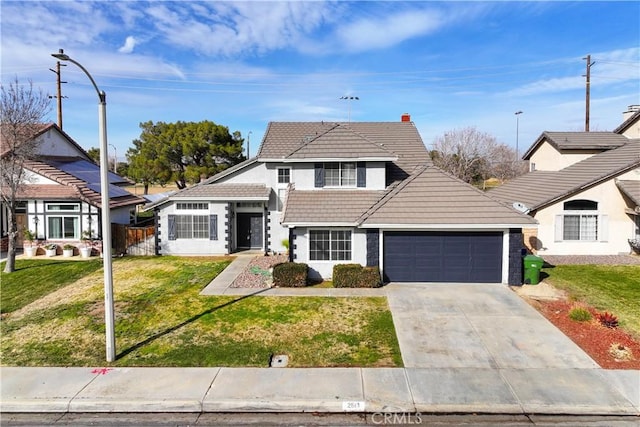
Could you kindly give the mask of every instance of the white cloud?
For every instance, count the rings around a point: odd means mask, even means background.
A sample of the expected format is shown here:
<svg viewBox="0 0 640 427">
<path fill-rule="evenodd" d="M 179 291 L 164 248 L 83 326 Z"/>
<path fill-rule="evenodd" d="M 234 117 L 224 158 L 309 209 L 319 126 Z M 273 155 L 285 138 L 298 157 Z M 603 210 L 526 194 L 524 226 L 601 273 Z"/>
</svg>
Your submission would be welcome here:
<svg viewBox="0 0 640 427">
<path fill-rule="evenodd" d="M 389 47 L 418 36 L 422 36 L 433 32 L 446 24 L 446 19 L 438 10 L 427 10 L 419 11 L 409 10 L 370 19 L 360 19 L 350 24 L 338 27 L 337 36 L 337 43 L 349 51 L 363 51 Z"/>
<path fill-rule="evenodd" d="M 118 52 L 127 54 L 132 53 L 137 43 L 137 40 L 132 36 L 128 36 L 125 41 L 124 45 L 117 50 L 120 51 Z"/>
</svg>

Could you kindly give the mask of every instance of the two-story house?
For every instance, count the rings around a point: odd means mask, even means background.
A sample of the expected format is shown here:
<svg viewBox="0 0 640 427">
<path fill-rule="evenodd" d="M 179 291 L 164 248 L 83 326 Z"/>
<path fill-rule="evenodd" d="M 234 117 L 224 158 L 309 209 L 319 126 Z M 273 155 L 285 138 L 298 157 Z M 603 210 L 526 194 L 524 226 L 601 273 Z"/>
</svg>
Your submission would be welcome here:
<svg viewBox="0 0 640 427">
<path fill-rule="evenodd" d="M 79 243 L 84 233 L 93 239 L 101 239 L 101 196 L 100 169 L 81 146 L 55 124 L 44 124 L 38 129 L 33 129 L 33 138 L 36 149 L 36 156 L 24 164 L 24 182 L 17 195 L 18 205 L 16 211 L 16 219 L 19 230 L 31 230 L 38 240 L 63 244 L 68 243 Z M 144 203 L 144 199 L 131 194 L 122 187 L 130 182 L 114 173 L 108 172 L 109 186 L 111 222 L 115 224 L 129 224 L 136 206 Z M 3 250 L 6 250 L 8 223 L 7 207 L 3 204 L 0 208 L 0 230 L 3 242 Z M 2 145 L 1 157 L 9 154 L 9 146 Z M 23 247 L 22 238 L 17 238 L 17 248 Z"/>
<path fill-rule="evenodd" d="M 631 251 L 629 239 L 640 239 L 640 106 L 631 106 L 623 116 L 623 123 L 612 132 L 543 132 L 522 157 L 531 164 L 531 172 L 489 191 L 491 196 L 506 203 L 515 203 L 524 211 L 539 221 L 538 229 L 530 232 L 525 230 L 525 242 L 530 249 L 540 255 L 610 255 L 625 254 Z"/>
<path fill-rule="evenodd" d="M 521 250 L 523 246 L 522 227 L 535 227 L 535 220 L 490 198 L 480 191 L 435 168 L 415 126 L 405 114 L 400 122 L 273 122 L 269 124 L 257 156 L 147 207 L 156 211 L 157 225 L 157 248 L 159 254 L 229 254 L 244 249 L 258 249 L 264 252 L 284 252 L 288 242 L 290 260 L 309 264 L 311 276 L 329 278 L 336 263 L 354 263 L 380 267 L 386 281 L 431 282 L 490 282 L 521 283 Z"/>
</svg>

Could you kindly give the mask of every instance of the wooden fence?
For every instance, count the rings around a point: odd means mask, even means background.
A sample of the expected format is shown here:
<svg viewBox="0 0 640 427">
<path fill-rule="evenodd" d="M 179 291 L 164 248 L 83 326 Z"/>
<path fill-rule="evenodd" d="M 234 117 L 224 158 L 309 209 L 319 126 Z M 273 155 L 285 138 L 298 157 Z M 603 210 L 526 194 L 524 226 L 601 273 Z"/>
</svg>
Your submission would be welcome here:
<svg viewBox="0 0 640 427">
<path fill-rule="evenodd" d="M 153 225 L 149 226 L 140 226 L 140 227 L 116 224 L 112 224 L 112 236 L 113 246 L 116 254 L 141 255 L 155 255 L 155 228 Z"/>
</svg>

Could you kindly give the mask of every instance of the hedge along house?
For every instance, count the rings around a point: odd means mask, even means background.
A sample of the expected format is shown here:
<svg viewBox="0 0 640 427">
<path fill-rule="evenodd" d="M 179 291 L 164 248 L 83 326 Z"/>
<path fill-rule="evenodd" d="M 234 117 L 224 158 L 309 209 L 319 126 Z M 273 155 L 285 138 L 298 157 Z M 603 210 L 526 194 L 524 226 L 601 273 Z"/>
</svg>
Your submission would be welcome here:
<svg viewBox="0 0 640 427">
<path fill-rule="evenodd" d="M 473 187 L 446 174 L 433 166 L 422 140 L 410 118 L 406 114 L 400 122 L 273 122 L 269 124 L 257 156 L 193 186 L 146 207 L 155 209 L 158 226 L 157 249 L 159 254 L 228 254 L 245 249 L 257 249 L 265 253 L 286 251 L 283 242 L 288 242 L 290 260 L 309 264 L 311 276 L 329 278 L 335 264 L 352 263 L 380 267 L 386 281 L 431 282 L 488 282 L 521 283 L 522 227 L 536 227 L 534 219 L 492 199 Z"/>
<path fill-rule="evenodd" d="M 25 163 L 25 182 L 17 196 L 19 202 L 16 217 L 19 229 L 33 231 L 38 239 L 62 244 L 67 243 L 79 243 L 84 232 L 94 239 L 101 240 L 101 217 L 100 168 L 91 159 L 85 150 L 55 124 L 49 124 L 34 132 L 33 139 L 37 142 L 36 158 Z M 145 200 L 133 195 L 120 186 L 130 184 L 127 180 L 109 171 L 109 186 L 111 221 L 116 224 L 129 224 L 135 207 Z M 7 239 L 7 207 L 3 205 L 0 211 L 0 219 L 3 241 Z M 18 248 L 23 247 L 23 241 L 19 238 L 16 243 Z"/>
</svg>

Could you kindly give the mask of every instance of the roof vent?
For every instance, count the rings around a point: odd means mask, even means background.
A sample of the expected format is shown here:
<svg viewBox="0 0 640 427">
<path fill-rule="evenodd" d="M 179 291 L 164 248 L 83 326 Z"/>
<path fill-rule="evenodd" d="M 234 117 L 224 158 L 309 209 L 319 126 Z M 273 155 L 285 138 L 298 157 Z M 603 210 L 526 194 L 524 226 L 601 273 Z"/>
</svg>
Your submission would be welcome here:
<svg viewBox="0 0 640 427">
<path fill-rule="evenodd" d="M 409 113 L 405 113 L 401 115 L 401 122 L 409 122 L 411 121 L 411 117 Z"/>
</svg>

